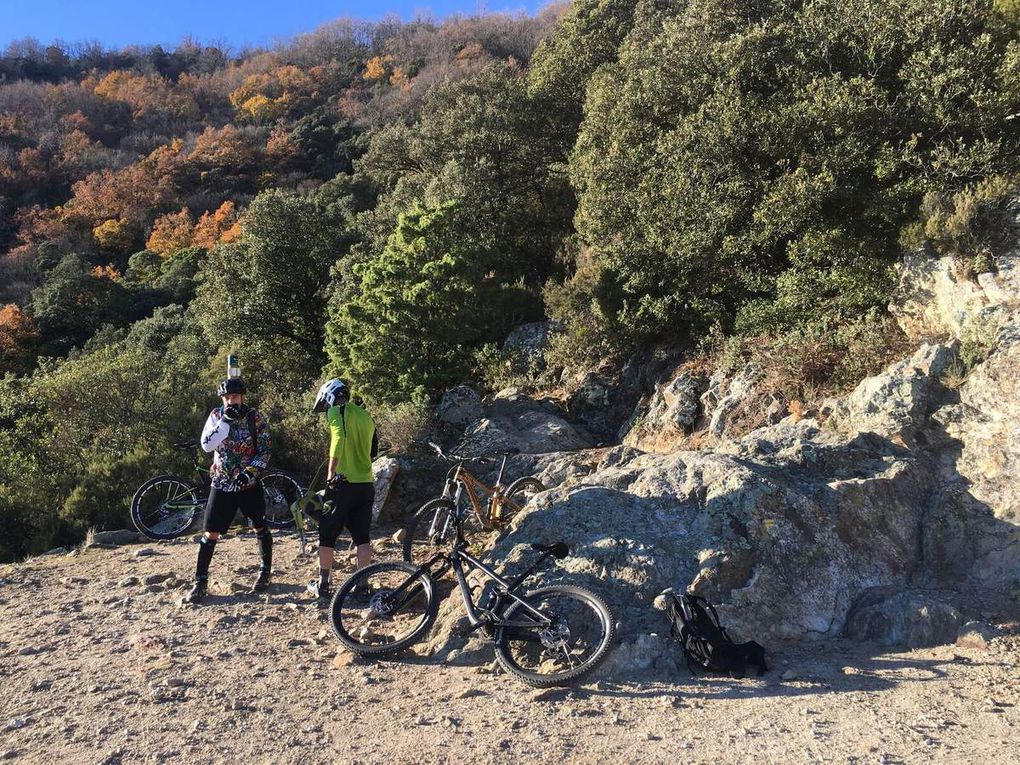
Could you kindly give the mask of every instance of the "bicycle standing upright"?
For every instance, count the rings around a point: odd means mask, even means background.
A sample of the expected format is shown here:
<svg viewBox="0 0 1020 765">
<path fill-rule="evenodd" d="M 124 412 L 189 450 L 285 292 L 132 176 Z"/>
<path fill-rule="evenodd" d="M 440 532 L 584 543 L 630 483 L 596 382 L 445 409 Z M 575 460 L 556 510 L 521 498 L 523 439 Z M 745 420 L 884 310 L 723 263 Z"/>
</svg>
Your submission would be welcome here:
<svg viewBox="0 0 1020 765">
<path fill-rule="evenodd" d="M 404 561 L 419 563 L 430 557 L 449 540 L 452 519 L 456 511 L 460 513 L 462 532 L 470 543 L 475 544 L 486 532 L 507 527 L 510 522 L 536 494 L 547 489 L 536 476 L 523 476 L 504 487 L 502 480 L 510 453 L 505 453 L 494 485 L 490 486 L 477 478 L 464 466 L 469 463 L 482 464 L 493 462 L 489 457 L 468 457 L 445 454 L 437 444 L 429 443 L 430 447 L 443 459 L 454 464 L 447 473 L 441 495 L 425 503 L 407 520 L 402 533 L 402 551 Z"/>
</svg>

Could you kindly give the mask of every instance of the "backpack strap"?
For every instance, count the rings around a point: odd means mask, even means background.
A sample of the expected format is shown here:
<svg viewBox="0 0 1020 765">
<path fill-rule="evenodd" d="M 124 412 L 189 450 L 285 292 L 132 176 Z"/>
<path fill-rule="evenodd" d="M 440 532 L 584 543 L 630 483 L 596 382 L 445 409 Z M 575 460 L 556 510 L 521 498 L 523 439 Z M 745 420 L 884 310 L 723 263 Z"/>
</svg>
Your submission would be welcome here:
<svg viewBox="0 0 1020 765">
<path fill-rule="evenodd" d="M 258 439 L 256 427 L 256 414 L 254 409 L 249 408 L 247 414 L 247 422 L 253 453 L 257 453 Z"/>
<path fill-rule="evenodd" d="M 717 612 L 712 603 L 705 598 L 688 592 L 684 594 L 684 597 L 689 599 L 692 603 L 704 609 L 707 607 L 707 613 L 710 615 L 715 627 L 726 641 L 732 644 L 732 640 L 722 625 Z"/>
</svg>

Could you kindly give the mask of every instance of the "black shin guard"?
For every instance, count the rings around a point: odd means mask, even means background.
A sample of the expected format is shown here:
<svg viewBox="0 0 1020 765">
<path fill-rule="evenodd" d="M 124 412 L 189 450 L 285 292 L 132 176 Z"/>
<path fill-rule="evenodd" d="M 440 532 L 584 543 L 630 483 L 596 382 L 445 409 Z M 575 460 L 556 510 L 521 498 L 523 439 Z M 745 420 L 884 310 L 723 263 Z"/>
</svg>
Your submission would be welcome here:
<svg viewBox="0 0 1020 765">
<path fill-rule="evenodd" d="M 259 544 L 259 548 L 261 557 L 261 567 L 263 572 L 268 573 L 272 570 L 272 555 L 273 541 L 269 528 L 264 528 L 256 533 Z"/>
<path fill-rule="evenodd" d="M 208 571 L 214 552 L 217 541 L 208 537 L 203 536 L 199 543 L 196 571 L 196 581 L 204 581 L 208 579 Z"/>
</svg>

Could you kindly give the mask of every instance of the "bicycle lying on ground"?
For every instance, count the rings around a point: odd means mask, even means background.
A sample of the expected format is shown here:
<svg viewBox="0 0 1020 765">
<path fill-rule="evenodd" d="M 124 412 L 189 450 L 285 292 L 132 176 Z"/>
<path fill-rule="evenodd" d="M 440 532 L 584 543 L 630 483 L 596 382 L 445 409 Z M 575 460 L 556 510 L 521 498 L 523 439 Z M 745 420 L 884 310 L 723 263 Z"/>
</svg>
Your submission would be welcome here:
<svg viewBox="0 0 1020 765">
<path fill-rule="evenodd" d="M 191 451 L 194 470 L 198 478 L 197 482 L 174 475 L 161 475 L 151 478 L 141 485 L 132 498 L 130 512 L 132 521 L 138 531 L 152 540 L 168 540 L 182 535 L 190 529 L 206 506 L 211 481 L 209 468 L 201 464 L 198 455 L 198 444 L 194 442 L 174 443 L 175 448 Z M 279 529 L 291 527 L 294 522 L 289 505 L 305 491 L 298 478 L 282 470 L 270 469 L 263 472 L 260 479 L 266 502 L 266 523 L 270 528 Z"/>
<path fill-rule="evenodd" d="M 545 687 L 575 682 L 595 669 L 608 654 L 615 634 L 615 622 L 608 606 L 596 593 L 571 585 L 549 585 L 521 594 L 521 584 L 549 557 L 561 559 L 570 554 L 567 545 L 561 542 L 551 545 L 531 545 L 541 556 L 510 582 L 467 552 L 468 543 L 461 530 L 464 513 L 455 509 L 450 516 L 455 538 L 452 550 L 438 552 L 421 565 L 400 561 L 383 562 L 362 568 L 341 585 L 332 601 L 330 615 L 334 633 L 344 646 L 360 656 L 387 656 L 424 639 L 436 619 L 438 608 L 435 580 L 452 568 L 465 605 L 470 626 L 463 634 L 479 630 L 493 639 L 497 660 L 508 673 L 533 687 Z M 466 577 L 477 571 L 490 580 L 483 591 L 484 605 L 477 603 Z"/>
<path fill-rule="evenodd" d="M 409 562 L 420 563 L 431 556 L 450 539 L 451 521 L 456 511 L 460 513 L 464 535 L 473 544 L 484 532 L 505 528 L 534 495 L 547 489 L 536 476 L 520 477 L 504 488 L 502 481 L 509 453 L 502 454 L 502 463 L 494 486 L 489 486 L 470 473 L 465 467 L 465 463 L 485 464 L 492 461 L 489 457 L 470 458 L 454 455 L 446 455 L 438 445 L 429 443 L 435 452 L 446 461 L 456 463 L 447 474 L 441 496 L 428 501 L 412 515 L 402 531 L 403 559 Z M 469 508 L 462 504 L 466 498 Z M 487 497 L 483 505 L 481 497 Z"/>
</svg>

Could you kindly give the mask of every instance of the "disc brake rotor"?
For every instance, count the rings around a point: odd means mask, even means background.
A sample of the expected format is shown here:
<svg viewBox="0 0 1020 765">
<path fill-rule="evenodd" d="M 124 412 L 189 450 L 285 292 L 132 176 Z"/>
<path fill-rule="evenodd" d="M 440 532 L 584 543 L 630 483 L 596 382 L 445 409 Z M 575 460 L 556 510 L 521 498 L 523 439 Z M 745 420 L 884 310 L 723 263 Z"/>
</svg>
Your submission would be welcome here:
<svg viewBox="0 0 1020 765">
<path fill-rule="evenodd" d="M 570 638 L 570 632 L 569 628 L 566 624 L 558 623 L 539 631 L 539 637 L 541 642 L 546 649 L 557 650 L 565 648 Z"/>
</svg>

